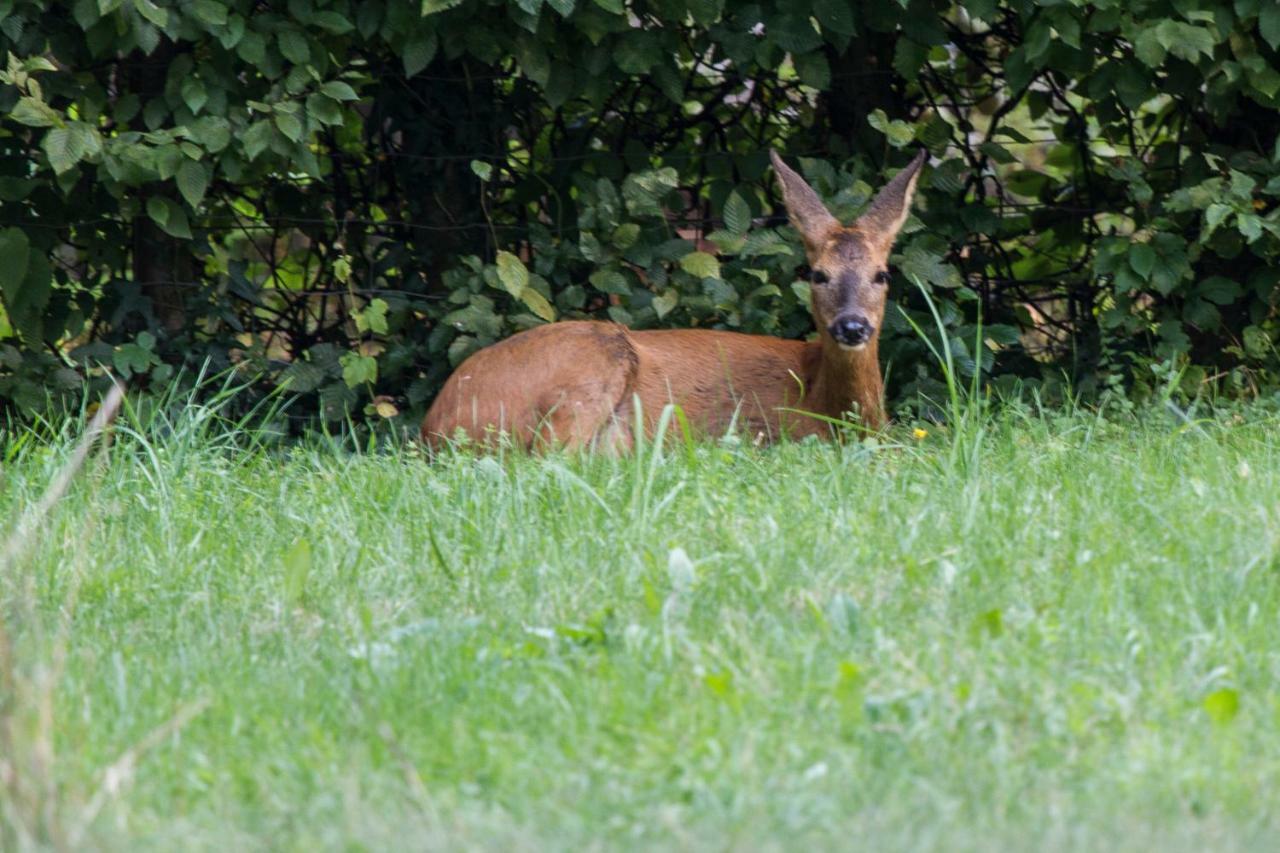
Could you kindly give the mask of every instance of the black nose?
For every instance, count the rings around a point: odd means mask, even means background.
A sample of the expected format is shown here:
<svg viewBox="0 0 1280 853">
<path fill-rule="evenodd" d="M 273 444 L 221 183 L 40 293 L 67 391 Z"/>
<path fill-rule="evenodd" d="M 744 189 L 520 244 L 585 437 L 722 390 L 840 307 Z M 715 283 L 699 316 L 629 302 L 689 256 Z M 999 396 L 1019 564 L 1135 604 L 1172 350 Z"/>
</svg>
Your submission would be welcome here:
<svg viewBox="0 0 1280 853">
<path fill-rule="evenodd" d="M 866 343 L 874 333 L 874 328 L 862 318 L 857 316 L 848 316 L 839 318 L 831 324 L 829 331 L 832 337 L 837 343 L 847 346 L 855 346 Z"/>
</svg>

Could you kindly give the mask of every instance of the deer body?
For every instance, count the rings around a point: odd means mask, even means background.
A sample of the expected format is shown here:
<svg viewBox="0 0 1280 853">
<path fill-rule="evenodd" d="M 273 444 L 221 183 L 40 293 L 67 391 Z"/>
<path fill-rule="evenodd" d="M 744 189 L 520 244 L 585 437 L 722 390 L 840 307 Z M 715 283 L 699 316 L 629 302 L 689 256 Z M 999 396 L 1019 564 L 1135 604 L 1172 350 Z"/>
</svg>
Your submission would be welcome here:
<svg viewBox="0 0 1280 853">
<path fill-rule="evenodd" d="M 667 403 L 678 404 L 695 430 L 715 436 L 736 425 L 765 440 L 831 433 L 827 420 L 855 411 L 866 426 L 878 430 L 884 422 L 877 344 L 888 280 L 885 265 L 894 237 L 904 221 L 924 153 L 889 183 L 854 226 L 841 226 L 803 180 L 773 156 L 790 217 L 803 239 L 811 267 L 812 306 L 819 338 L 809 342 L 712 330 L 635 331 L 609 322 L 565 321 L 531 329 L 471 355 L 451 375 L 423 421 L 422 438 L 434 447 L 460 430 L 484 443 L 503 431 L 526 448 L 548 442 L 573 447 L 629 448 L 636 423 L 635 402 L 639 401 L 642 428 L 650 432 Z"/>
</svg>

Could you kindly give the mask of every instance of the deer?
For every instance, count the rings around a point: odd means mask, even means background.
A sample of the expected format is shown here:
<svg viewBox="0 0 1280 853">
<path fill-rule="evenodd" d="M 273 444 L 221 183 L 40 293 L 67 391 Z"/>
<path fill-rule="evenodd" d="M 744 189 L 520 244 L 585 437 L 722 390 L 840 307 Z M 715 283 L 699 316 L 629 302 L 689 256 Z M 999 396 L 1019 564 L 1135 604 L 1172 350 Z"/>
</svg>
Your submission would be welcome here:
<svg viewBox="0 0 1280 853">
<path fill-rule="evenodd" d="M 687 422 L 702 435 L 719 436 L 738 426 L 762 441 L 809 436 L 830 437 L 844 432 L 832 427 L 853 413 L 864 430 L 879 431 L 886 423 L 878 345 L 890 280 L 887 263 L 898 233 L 909 215 L 916 184 L 928 152 L 923 150 L 882 187 L 865 211 L 849 225 L 842 225 L 809 184 L 773 151 L 769 152 L 789 221 L 801 238 L 807 262 L 816 339 L 805 341 L 709 329 L 634 330 L 612 322 L 581 320 L 555 322 L 529 329 L 469 355 L 448 378 L 421 425 L 421 438 L 432 451 L 460 434 L 487 447 L 501 434 L 524 449 L 558 446 L 624 452 L 632 447 L 637 428 L 652 436 L 667 404 L 678 404 Z"/>
</svg>

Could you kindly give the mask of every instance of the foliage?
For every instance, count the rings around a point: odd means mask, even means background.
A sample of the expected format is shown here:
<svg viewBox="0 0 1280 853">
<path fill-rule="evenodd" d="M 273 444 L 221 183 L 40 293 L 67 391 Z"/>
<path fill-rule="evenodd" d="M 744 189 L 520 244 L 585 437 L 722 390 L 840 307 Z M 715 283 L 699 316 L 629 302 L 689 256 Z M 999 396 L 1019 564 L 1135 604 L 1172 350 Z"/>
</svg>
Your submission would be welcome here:
<svg viewBox="0 0 1280 853">
<path fill-rule="evenodd" d="M 1064 375 L 1085 395 L 1131 389 L 1141 397 L 1161 381 L 1154 368 L 1179 371 L 1185 392 L 1255 393 L 1280 383 L 1275 309 L 1280 249 L 1280 12 L 1267 0 L 872 0 L 632 0 L 426 0 L 415 2 L 195 0 L 0 0 L 0 304 L 0 397 L 27 413 L 111 369 L 139 383 L 166 381 L 179 363 L 237 364 L 266 390 L 283 383 L 325 418 L 417 416 L 452 366 L 474 350 L 522 328 L 564 317 L 606 317 L 636 326 L 703 326 L 799 337 L 809 332 L 798 244 L 781 219 L 767 167 L 768 148 L 783 148 L 839 212 L 850 216 L 918 144 L 934 155 L 896 257 L 899 312 L 891 307 L 882 348 L 897 398 L 944 394 L 927 349 L 907 320 L 933 328 L 912 279 L 931 288 L 963 375 L 1036 386 L 1047 396 Z M 981 313 L 984 345 L 971 350 Z"/>
</svg>

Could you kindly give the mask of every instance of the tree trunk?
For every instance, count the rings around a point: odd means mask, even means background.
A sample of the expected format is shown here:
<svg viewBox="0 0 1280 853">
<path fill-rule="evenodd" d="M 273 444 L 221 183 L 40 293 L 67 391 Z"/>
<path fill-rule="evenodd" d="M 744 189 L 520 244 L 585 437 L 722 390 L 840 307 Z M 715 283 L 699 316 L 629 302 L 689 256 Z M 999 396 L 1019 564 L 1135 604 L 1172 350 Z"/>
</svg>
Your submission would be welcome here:
<svg viewBox="0 0 1280 853">
<path fill-rule="evenodd" d="M 821 117 L 825 118 L 832 137 L 830 147 L 841 153 L 855 153 L 868 155 L 877 167 L 881 167 L 886 147 L 883 135 L 868 124 L 867 117 L 877 109 L 883 110 L 890 119 L 906 117 L 907 105 L 893 86 L 896 75 L 891 66 L 897 38 L 896 34 L 876 32 L 862 29 L 839 54 L 830 45 L 826 48 L 832 75 L 831 83 L 819 102 Z"/>
</svg>

